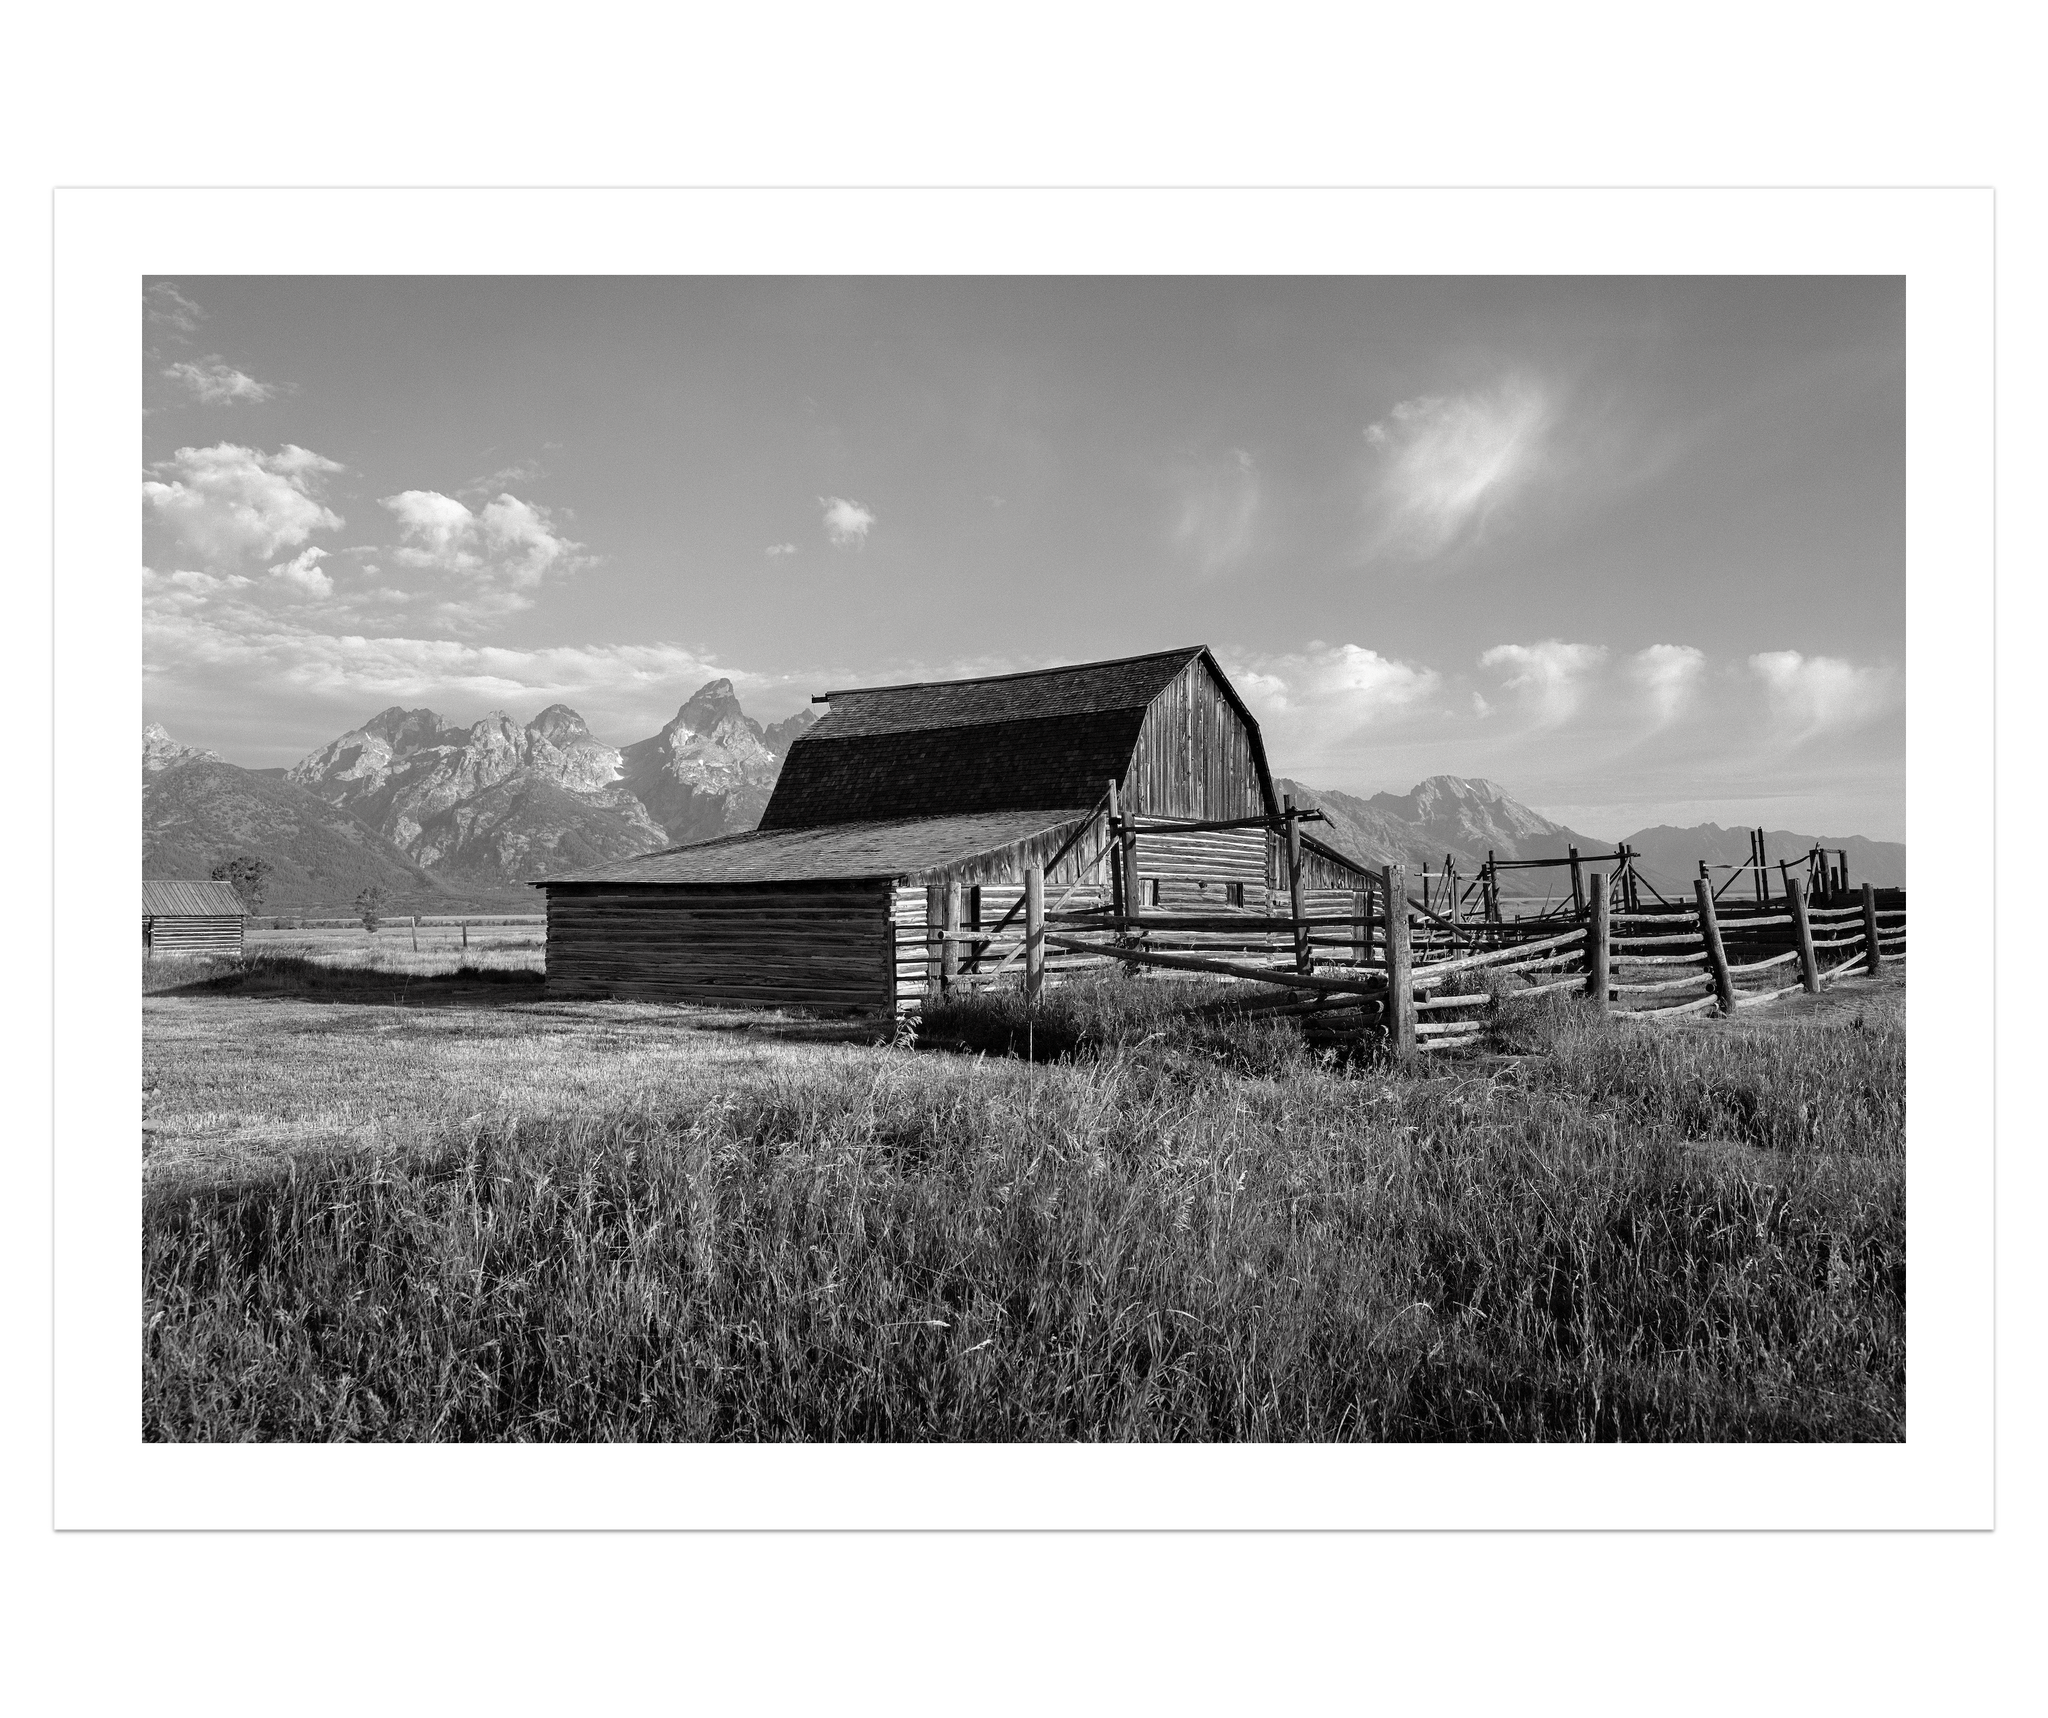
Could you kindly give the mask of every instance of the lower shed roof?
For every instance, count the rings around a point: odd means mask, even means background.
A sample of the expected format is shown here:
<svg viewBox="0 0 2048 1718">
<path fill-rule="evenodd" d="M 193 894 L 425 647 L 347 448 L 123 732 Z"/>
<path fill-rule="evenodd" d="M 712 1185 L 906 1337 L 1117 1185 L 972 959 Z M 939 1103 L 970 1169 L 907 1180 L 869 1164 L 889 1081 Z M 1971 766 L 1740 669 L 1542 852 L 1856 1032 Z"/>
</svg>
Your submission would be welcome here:
<svg viewBox="0 0 2048 1718">
<path fill-rule="evenodd" d="M 539 886 L 618 885 L 714 885 L 903 878 L 916 881 L 1010 849 L 1058 843 L 1096 812 L 1094 806 L 841 823 L 796 829 L 758 829 L 546 878 Z M 1020 852 L 1021 862 L 1038 862 L 1051 854 Z"/>
<path fill-rule="evenodd" d="M 244 917 L 248 910 L 231 884 L 223 881 L 144 880 L 142 884 L 142 914 L 146 917 L 191 916 Z"/>
</svg>

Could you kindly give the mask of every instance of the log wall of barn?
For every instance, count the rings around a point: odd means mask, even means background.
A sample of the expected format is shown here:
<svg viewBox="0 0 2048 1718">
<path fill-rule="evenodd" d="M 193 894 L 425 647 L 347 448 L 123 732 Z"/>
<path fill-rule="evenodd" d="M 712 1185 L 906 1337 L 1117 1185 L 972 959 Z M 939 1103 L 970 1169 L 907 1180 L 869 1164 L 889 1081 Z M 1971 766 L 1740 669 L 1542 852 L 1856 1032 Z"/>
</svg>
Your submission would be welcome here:
<svg viewBox="0 0 2048 1718">
<path fill-rule="evenodd" d="M 879 881 L 740 885 L 556 885 L 547 890 L 546 991 L 549 996 L 837 1009 L 889 1007 L 894 993 L 889 886 Z"/>
<path fill-rule="evenodd" d="M 157 916 L 144 921 L 144 946 L 157 953 L 242 953 L 244 945 L 244 920 L 239 916 Z"/>
<path fill-rule="evenodd" d="M 1220 821 L 1263 814 L 1267 809 L 1249 727 L 1202 661 L 1197 658 L 1154 699 L 1141 726 L 1131 766 L 1123 785 L 1124 809 L 1136 816 L 1185 817 Z"/>
</svg>

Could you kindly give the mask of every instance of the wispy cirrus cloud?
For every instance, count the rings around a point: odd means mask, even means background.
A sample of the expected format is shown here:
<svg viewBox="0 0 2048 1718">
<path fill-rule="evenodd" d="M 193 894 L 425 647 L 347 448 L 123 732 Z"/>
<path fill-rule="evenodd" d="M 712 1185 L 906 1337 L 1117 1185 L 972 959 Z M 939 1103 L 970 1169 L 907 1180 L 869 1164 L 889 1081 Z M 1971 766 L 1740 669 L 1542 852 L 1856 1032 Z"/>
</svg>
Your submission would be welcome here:
<svg viewBox="0 0 2048 1718">
<path fill-rule="evenodd" d="M 1374 459 L 1369 494 L 1374 549 L 1420 561 L 1440 556 L 1483 531 L 1489 518 L 1517 494 L 1537 470 L 1555 410 L 1547 393 L 1528 378 L 1514 377 L 1489 389 L 1446 395 L 1425 395 L 1402 401 L 1363 432 Z"/>
<path fill-rule="evenodd" d="M 272 454 L 226 442 L 205 448 L 185 447 L 154 467 L 141 487 L 146 517 L 157 523 L 181 547 L 209 563 L 235 563 L 250 557 L 267 559 L 283 550 L 300 548 L 314 531 L 339 528 L 345 521 L 321 500 L 322 481 L 346 468 L 304 448 L 288 443 Z"/>
<path fill-rule="evenodd" d="M 180 361 L 164 369 L 161 374 L 190 393 L 202 404 L 262 404 L 274 398 L 283 390 L 277 385 L 260 382 L 227 364 L 216 355 L 197 362 Z"/>
<path fill-rule="evenodd" d="M 533 483 L 545 475 L 545 470 L 538 460 L 528 457 L 510 463 L 464 484 L 456 492 L 459 497 L 488 496 Z M 485 457 L 493 450 L 486 450 Z"/>
<path fill-rule="evenodd" d="M 1751 674 L 1765 689 L 1773 721 L 1802 738 L 1857 727 L 1896 706 L 1901 692 L 1896 672 L 1885 666 L 1855 664 L 1841 658 L 1805 655 L 1793 649 L 1752 654 L 1746 661 Z"/>
<path fill-rule="evenodd" d="M 1479 658 L 1479 665 L 1500 675 L 1502 689 L 1516 696 L 1525 718 L 1547 726 L 1557 725 L 1573 717 L 1586 702 L 1593 687 L 1594 678 L 1608 657 L 1606 646 L 1568 642 L 1553 638 L 1530 644 L 1506 644 L 1486 650 Z"/>
<path fill-rule="evenodd" d="M 1699 649 L 1687 645 L 1657 644 L 1638 651 L 1628 659 L 1627 669 L 1630 679 L 1641 690 L 1658 726 L 1666 725 L 1684 715 L 1697 698 L 1705 675 L 1706 657 Z"/>
<path fill-rule="evenodd" d="M 827 497 L 818 497 L 827 538 L 837 548 L 858 548 L 863 546 L 872 528 L 877 522 L 877 515 L 869 508 L 855 500 L 839 496 Z"/>
<path fill-rule="evenodd" d="M 205 319 L 206 313 L 198 304 L 180 292 L 174 283 L 159 279 L 146 287 L 143 294 L 144 319 L 147 326 L 180 341 L 189 339 Z"/>
<path fill-rule="evenodd" d="M 1262 501 L 1262 480 L 1256 459 L 1248 450 L 1232 447 L 1219 458 L 1190 467 L 1180 474 L 1172 535 L 1175 544 L 1203 576 L 1211 576 L 1241 561 L 1252 546 Z"/>
</svg>

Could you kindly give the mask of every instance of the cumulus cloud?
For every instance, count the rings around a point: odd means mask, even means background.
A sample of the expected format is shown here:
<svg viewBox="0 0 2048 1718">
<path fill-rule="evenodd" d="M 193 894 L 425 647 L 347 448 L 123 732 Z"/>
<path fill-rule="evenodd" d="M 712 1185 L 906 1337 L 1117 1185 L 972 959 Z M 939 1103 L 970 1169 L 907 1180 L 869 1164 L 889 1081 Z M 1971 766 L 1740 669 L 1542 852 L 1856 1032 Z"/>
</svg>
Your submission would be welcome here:
<svg viewBox="0 0 2048 1718">
<path fill-rule="evenodd" d="M 1183 474 L 1173 533 L 1175 542 L 1205 576 L 1218 572 L 1241 560 L 1251 547 L 1261 504 L 1261 480 L 1255 457 L 1245 450 L 1232 447 L 1222 459 Z"/>
<path fill-rule="evenodd" d="M 479 710 L 497 706 L 536 710 L 559 700 L 579 709 L 599 732 L 621 742 L 653 732 L 694 688 L 722 674 L 746 689 L 779 686 L 780 680 L 718 663 L 706 653 L 678 643 L 507 648 L 437 637 L 343 632 L 311 619 L 305 605 L 273 601 L 285 579 L 144 569 L 144 673 L 152 698 L 208 709 L 237 705 L 305 726 L 307 747 L 393 702 Z"/>
<path fill-rule="evenodd" d="M 198 362 L 186 361 L 176 362 L 161 372 L 164 377 L 185 388 L 204 404 L 263 403 L 275 397 L 280 390 L 276 385 L 261 383 L 214 356 Z"/>
<path fill-rule="evenodd" d="M 1370 501 L 1378 522 L 1374 546 L 1423 559 L 1440 554 L 1481 531 L 1490 515 L 1516 493 L 1536 470 L 1553 410 L 1543 391 L 1524 379 L 1510 379 L 1490 390 L 1453 395 L 1426 395 L 1403 401 L 1364 431 L 1376 465 Z"/>
<path fill-rule="evenodd" d="M 145 323 L 181 340 L 194 334 L 206 314 L 200 306 L 179 292 L 174 283 L 159 280 L 144 289 L 143 299 Z"/>
<path fill-rule="evenodd" d="M 1480 666 L 1502 675 L 1503 688 L 1518 695 L 1525 714 L 1544 725 L 1562 722 L 1572 716 L 1586 700 L 1593 678 L 1609 653 L 1603 646 L 1549 639 L 1532 644 L 1506 644 L 1489 649 L 1479 657 Z"/>
<path fill-rule="evenodd" d="M 1628 676 L 1642 690 L 1659 726 L 1670 723 L 1687 710 L 1697 696 L 1707 662 L 1701 650 L 1685 645 L 1655 644 L 1635 653 L 1628 661 Z"/>
<path fill-rule="evenodd" d="M 798 546 L 791 542 L 782 542 L 768 545 L 765 550 L 766 556 L 771 560 L 783 558 L 794 555 L 798 552 Z"/>
<path fill-rule="evenodd" d="M 1293 743 L 1328 742 L 1368 726 L 1408 714 L 1429 701 L 1442 686 L 1437 671 L 1388 658 L 1362 646 L 1312 641 L 1301 652 L 1247 657 L 1230 665 L 1231 678 L 1262 723 Z"/>
<path fill-rule="evenodd" d="M 1790 649 L 1754 654 L 1747 659 L 1750 672 L 1765 688 L 1774 722 L 1802 737 L 1857 726 L 1888 710 L 1896 701 L 1897 677 L 1887 668 L 1858 665 L 1836 657 L 1803 655 Z"/>
<path fill-rule="evenodd" d="M 460 500 L 435 491 L 408 490 L 379 501 L 397 520 L 401 542 L 389 552 L 395 565 L 430 577 L 441 585 L 441 618 L 467 623 L 494 618 L 531 606 L 533 594 L 548 576 L 572 571 L 586 564 L 582 546 L 556 531 L 548 509 L 503 493 L 474 511 Z"/>
<path fill-rule="evenodd" d="M 282 584 L 313 598 L 324 599 L 332 597 L 334 588 L 330 577 L 316 564 L 328 555 L 326 550 L 310 545 L 292 559 L 269 568 L 270 575 Z"/>
<path fill-rule="evenodd" d="M 835 547 L 861 547 L 877 520 L 875 513 L 857 501 L 836 497 L 818 497 L 828 538 Z"/>
<path fill-rule="evenodd" d="M 210 563 L 234 563 L 246 557 L 266 558 L 303 545 L 314 530 L 338 528 L 345 522 L 318 498 L 322 478 L 345 469 L 340 464 L 289 443 L 272 455 L 226 442 L 207 448 L 180 448 L 171 459 L 149 468 L 156 474 L 142 484 L 146 512 L 168 530 L 177 543 Z"/>
</svg>

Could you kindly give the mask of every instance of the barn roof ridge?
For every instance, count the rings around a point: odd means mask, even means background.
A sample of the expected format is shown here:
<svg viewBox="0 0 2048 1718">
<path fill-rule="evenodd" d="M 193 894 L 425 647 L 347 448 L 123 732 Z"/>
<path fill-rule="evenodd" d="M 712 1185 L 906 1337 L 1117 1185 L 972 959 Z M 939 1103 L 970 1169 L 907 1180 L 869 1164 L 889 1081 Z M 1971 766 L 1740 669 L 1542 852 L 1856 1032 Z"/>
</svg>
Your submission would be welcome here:
<svg viewBox="0 0 2048 1718">
<path fill-rule="evenodd" d="M 943 679 L 844 688 L 813 695 L 811 703 L 829 702 L 835 698 L 890 692 L 903 692 L 1002 683 L 1030 678 L 1117 668 L 1143 662 L 1173 658 L 1189 659 L 1199 655 L 1214 655 L 1204 643 L 1169 649 L 1141 652 L 1117 658 L 1055 665 L 994 675 L 977 675 Z"/>
</svg>

